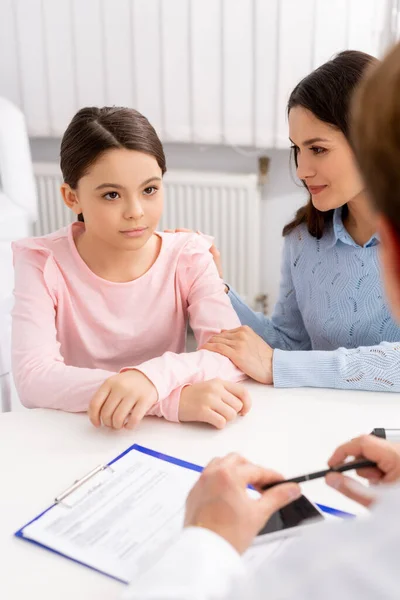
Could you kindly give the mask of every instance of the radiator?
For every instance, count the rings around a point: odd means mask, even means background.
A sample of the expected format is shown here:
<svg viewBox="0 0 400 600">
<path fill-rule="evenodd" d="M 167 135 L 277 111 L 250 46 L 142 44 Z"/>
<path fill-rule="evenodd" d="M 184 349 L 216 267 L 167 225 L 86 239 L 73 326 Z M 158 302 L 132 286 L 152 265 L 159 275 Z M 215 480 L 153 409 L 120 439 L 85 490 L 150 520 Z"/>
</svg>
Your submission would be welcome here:
<svg viewBox="0 0 400 600">
<path fill-rule="evenodd" d="M 260 271 L 259 267 L 260 245 L 260 195 L 255 174 L 245 175 L 235 175 L 219 173 L 180 171 L 172 171 L 167 173 L 164 180 L 165 198 L 164 213 L 158 229 L 182 227 L 198 230 L 213 236 L 222 256 L 224 279 L 240 293 L 250 305 L 255 305 L 255 298 L 260 294 Z M 36 163 L 34 167 L 39 201 L 39 212 L 38 219 L 34 226 L 34 235 L 44 235 L 67 225 L 75 220 L 75 215 L 64 205 L 60 193 L 61 177 L 58 165 L 51 163 Z"/>
</svg>

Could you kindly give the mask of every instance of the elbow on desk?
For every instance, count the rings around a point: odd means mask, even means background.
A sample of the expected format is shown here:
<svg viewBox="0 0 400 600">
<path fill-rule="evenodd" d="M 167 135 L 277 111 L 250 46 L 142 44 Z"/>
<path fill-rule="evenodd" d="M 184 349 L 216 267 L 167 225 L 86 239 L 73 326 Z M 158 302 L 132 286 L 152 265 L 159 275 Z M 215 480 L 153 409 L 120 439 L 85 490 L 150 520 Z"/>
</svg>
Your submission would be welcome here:
<svg viewBox="0 0 400 600">
<path fill-rule="evenodd" d="M 15 385 L 19 400 L 24 407 L 29 409 L 42 408 L 65 408 L 57 405 L 62 403 L 58 389 L 62 380 L 55 361 L 42 356 L 37 348 L 36 352 L 31 351 L 27 352 L 15 345 L 12 347 L 11 360 L 12 372 Z"/>
<path fill-rule="evenodd" d="M 32 409 L 42 408 L 76 413 L 81 412 L 86 412 L 88 408 L 88 397 L 90 398 L 92 394 L 92 390 L 82 389 L 75 389 L 75 385 L 70 385 L 66 380 L 61 377 L 55 377 L 53 373 L 50 376 L 46 368 L 41 368 L 27 371 L 23 370 L 16 370 L 13 374 L 15 385 L 20 402 L 25 408 Z M 95 390 L 98 387 L 96 383 Z"/>
<path fill-rule="evenodd" d="M 17 369 L 19 368 L 13 370 L 13 377 L 19 400 L 24 407 L 29 409 L 40 408 L 53 408 L 48 382 L 35 370 L 28 373 L 23 369 Z"/>
<path fill-rule="evenodd" d="M 18 397 L 21 403 L 24 407 L 29 409 L 40 408 L 47 408 L 46 403 L 37 401 L 37 393 L 34 388 L 35 386 L 30 385 L 26 382 L 20 382 L 14 375 L 15 386 L 17 391 Z M 38 394 L 40 398 L 41 394 Z"/>
</svg>

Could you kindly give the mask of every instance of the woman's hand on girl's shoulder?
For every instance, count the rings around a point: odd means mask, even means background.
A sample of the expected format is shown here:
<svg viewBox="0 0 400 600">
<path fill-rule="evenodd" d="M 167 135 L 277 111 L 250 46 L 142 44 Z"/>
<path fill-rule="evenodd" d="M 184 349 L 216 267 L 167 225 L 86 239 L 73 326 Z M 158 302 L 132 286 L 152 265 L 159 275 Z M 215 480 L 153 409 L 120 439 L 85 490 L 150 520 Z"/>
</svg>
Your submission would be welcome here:
<svg viewBox="0 0 400 600">
<path fill-rule="evenodd" d="M 215 379 L 195 384 L 183 388 L 181 392 L 178 417 L 180 421 L 198 421 L 208 423 L 221 430 L 229 421 L 233 421 L 239 414 L 243 416 L 249 412 L 251 405 L 251 401 L 249 393 L 243 384 Z"/>
<path fill-rule="evenodd" d="M 102 384 L 93 397 L 89 406 L 88 413 L 90 420 L 94 426 L 98 427 L 102 424 L 113 429 L 132 429 L 141 421 L 148 411 L 158 400 L 158 393 L 153 383 L 140 371 L 131 369 L 115 375 L 109 378 Z"/>
<path fill-rule="evenodd" d="M 219 276 L 223 279 L 223 273 L 221 255 L 217 247 L 213 244 L 210 248 L 209 251 L 211 254 L 218 271 Z M 201 232 L 189 229 L 183 228 L 179 228 L 175 229 L 165 229 L 164 232 L 169 233 L 181 233 L 179 232 L 188 233 L 196 233 L 201 235 Z M 227 288 L 227 293 L 229 290 Z"/>
</svg>

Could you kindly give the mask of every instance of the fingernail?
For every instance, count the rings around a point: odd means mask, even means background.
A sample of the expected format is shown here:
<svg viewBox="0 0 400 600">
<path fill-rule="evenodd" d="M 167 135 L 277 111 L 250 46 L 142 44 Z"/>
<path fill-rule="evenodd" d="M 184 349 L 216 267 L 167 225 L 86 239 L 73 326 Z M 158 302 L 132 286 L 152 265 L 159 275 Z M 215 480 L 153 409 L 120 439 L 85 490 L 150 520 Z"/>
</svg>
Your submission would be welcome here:
<svg viewBox="0 0 400 600">
<path fill-rule="evenodd" d="M 302 493 L 301 489 L 297 486 L 298 487 L 294 487 L 289 490 L 288 491 L 288 496 L 293 500 L 298 499 L 302 494 Z"/>
<path fill-rule="evenodd" d="M 343 481 L 342 480 L 342 476 L 338 474 L 332 473 L 330 473 L 328 478 L 327 479 L 327 484 L 331 487 L 335 489 L 340 489 L 342 485 Z"/>
</svg>

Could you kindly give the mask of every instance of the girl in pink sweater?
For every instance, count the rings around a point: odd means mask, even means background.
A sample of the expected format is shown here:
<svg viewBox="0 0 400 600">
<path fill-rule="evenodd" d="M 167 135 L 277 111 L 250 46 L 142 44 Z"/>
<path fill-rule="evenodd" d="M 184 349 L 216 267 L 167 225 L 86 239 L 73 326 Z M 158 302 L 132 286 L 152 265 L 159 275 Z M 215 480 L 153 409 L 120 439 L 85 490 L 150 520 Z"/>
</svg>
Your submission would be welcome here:
<svg viewBox="0 0 400 600">
<path fill-rule="evenodd" d="M 235 417 L 248 411 L 249 399 L 245 388 L 236 382 L 245 376 L 224 356 L 201 349 L 193 353 L 184 353 L 188 320 L 200 347 L 214 334 L 240 325 L 213 262 L 206 239 L 196 234 L 155 232 L 163 209 L 163 175 L 166 169 L 163 147 L 155 131 L 145 117 L 131 108 L 83 108 L 75 116 L 65 132 L 61 146 L 61 168 L 64 180 L 61 190 L 65 204 L 78 216 L 78 222 L 44 237 L 26 239 L 14 244 L 15 286 L 15 306 L 13 314 L 13 373 L 20 398 L 25 406 L 88 412 L 92 423 L 117 428 L 134 426 L 147 414 L 162 416 L 171 421 L 204 421 L 220 428 Z"/>
</svg>

